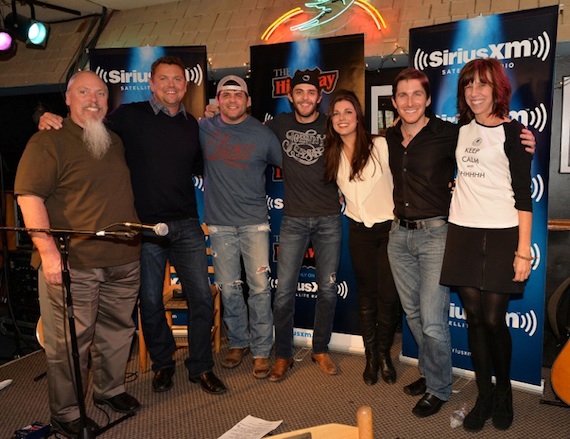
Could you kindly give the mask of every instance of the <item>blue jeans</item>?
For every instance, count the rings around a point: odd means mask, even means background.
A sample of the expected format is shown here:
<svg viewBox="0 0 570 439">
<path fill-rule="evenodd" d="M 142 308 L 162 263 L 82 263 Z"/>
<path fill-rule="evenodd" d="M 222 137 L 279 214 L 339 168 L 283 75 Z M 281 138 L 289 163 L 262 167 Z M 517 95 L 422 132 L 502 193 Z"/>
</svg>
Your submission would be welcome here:
<svg viewBox="0 0 570 439">
<path fill-rule="evenodd" d="M 205 238 L 198 219 L 191 218 L 168 222 L 169 234 L 163 237 L 157 236 L 150 232 L 144 232 L 142 245 L 140 305 L 142 324 L 145 340 L 152 362 L 153 371 L 175 366 L 172 356 L 176 348 L 172 332 L 167 323 L 164 309 L 162 292 L 166 261 L 169 259 L 176 268 L 188 306 L 188 329 L 189 355 L 185 362 L 190 375 L 195 377 L 214 368 L 210 338 L 213 316 L 213 302 L 209 285 Z"/>
<path fill-rule="evenodd" d="M 254 225 L 238 226 L 231 226 L 209 225 L 210 241 L 212 252 L 216 285 L 220 285 L 222 301 L 224 308 L 223 317 L 227 330 L 229 348 L 243 348 L 250 347 L 253 358 L 268 358 L 272 347 L 273 339 L 273 319 L 271 307 L 271 295 L 268 275 L 270 271 L 269 264 L 269 236 L 270 228 L 268 223 Z M 245 302 L 242 285 L 240 256 L 243 260 L 247 283 L 249 287 L 247 306 Z"/>
<path fill-rule="evenodd" d="M 395 221 L 390 232 L 388 248 L 388 254 L 393 276 L 407 321 L 418 347 L 419 372 L 425 376 L 427 391 L 443 400 L 449 400 L 452 388 L 452 371 L 450 335 L 448 323 L 449 305 L 449 288 L 439 284 L 447 232 L 447 224 L 437 227 L 408 230 Z"/>
<path fill-rule="evenodd" d="M 274 300 L 275 346 L 277 358 L 289 359 L 293 357 L 293 335 L 295 304 L 295 299 L 300 271 L 303 260 L 308 245 L 311 241 L 314 249 L 318 288 L 313 329 L 313 353 L 327 353 L 332 330 L 337 298 L 336 274 L 340 255 L 341 233 L 341 215 L 335 215 L 315 217 L 298 217 L 284 216 L 281 224 L 278 259 L 278 285 Z"/>
</svg>

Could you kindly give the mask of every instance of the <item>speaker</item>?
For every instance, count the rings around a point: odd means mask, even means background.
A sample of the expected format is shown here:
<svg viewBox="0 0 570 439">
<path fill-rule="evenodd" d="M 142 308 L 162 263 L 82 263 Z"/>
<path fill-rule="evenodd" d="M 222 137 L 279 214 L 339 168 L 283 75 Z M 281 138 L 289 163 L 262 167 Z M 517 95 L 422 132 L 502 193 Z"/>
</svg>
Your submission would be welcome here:
<svg viewBox="0 0 570 439">
<path fill-rule="evenodd" d="M 37 270 L 30 266 L 31 252 L 19 251 L 21 252 L 14 252 L 10 254 L 10 286 L 9 299 L 14 312 L 14 316 L 17 321 L 24 321 L 34 323 L 38 320 L 40 315 L 38 285 L 38 275 Z"/>
</svg>

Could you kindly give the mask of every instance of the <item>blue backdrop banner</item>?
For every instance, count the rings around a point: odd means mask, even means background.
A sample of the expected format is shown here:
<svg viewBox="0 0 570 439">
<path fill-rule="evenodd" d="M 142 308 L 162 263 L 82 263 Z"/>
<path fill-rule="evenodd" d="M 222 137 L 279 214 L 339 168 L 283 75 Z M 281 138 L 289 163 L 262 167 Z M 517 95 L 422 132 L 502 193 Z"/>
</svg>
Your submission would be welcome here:
<svg viewBox="0 0 570 439">
<path fill-rule="evenodd" d="M 318 68 L 320 72 L 320 81 L 323 88 L 322 101 L 319 106 L 321 112 L 326 112 L 333 93 L 337 89 L 345 88 L 353 90 L 364 105 L 364 40 L 363 35 L 346 36 L 251 47 L 251 70 L 250 90 L 252 97 L 252 114 L 262 121 L 283 112 L 292 111 L 287 96 L 289 89 L 289 82 L 296 70 L 313 69 Z M 358 352 L 363 351 L 358 321 L 358 297 L 348 249 L 348 219 L 343 217 L 343 236 L 340 262 L 337 274 L 337 287 L 338 299 L 334 322 L 333 333 L 330 345 L 331 349 Z M 317 289 L 314 251 L 309 243 L 302 266 L 297 288 L 295 315 L 295 344 L 303 346 L 311 346 L 312 332 Z M 279 233 L 284 203 L 282 177 L 279 169 L 270 169 L 267 174 L 268 188 L 267 204 L 270 212 L 271 232 L 271 284 L 274 292 L 277 282 L 277 266 L 279 243 Z"/>
<path fill-rule="evenodd" d="M 482 16 L 473 19 L 410 30 L 410 61 L 413 67 L 424 71 L 429 76 L 432 92 L 432 109 L 438 117 L 453 122 L 457 120 L 456 98 L 458 77 L 463 65 L 475 58 L 493 57 L 501 61 L 513 87 L 510 116 L 530 128 L 536 137 L 537 147 L 532 166 L 533 220 L 532 239 L 533 267 L 524 295 L 512 298 L 506 319 L 513 338 L 513 350 L 511 374 L 513 385 L 541 394 L 543 387 L 541 377 L 547 242 L 549 149 L 552 117 L 552 95 L 558 10 L 557 6 L 548 7 L 498 15 Z M 458 295 L 452 292 L 449 319 L 452 341 L 452 356 L 455 372 L 470 371 L 472 366 L 468 344 L 465 313 Z M 405 328 L 403 340 L 403 358 L 417 358 L 417 347 L 409 329 Z"/>
</svg>

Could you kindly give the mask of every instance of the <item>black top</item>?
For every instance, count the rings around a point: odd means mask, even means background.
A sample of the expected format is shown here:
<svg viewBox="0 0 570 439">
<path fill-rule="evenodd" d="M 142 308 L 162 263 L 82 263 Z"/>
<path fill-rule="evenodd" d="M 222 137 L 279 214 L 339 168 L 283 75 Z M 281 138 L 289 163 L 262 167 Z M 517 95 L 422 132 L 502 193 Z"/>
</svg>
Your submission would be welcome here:
<svg viewBox="0 0 570 439">
<path fill-rule="evenodd" d="M 285 204 L 284 209 L 284 215 L 295 217 L 314 217 L 340 214 L 341 205 L 336 184 L 332 182 L 325 182 L 324 178 L 325 170 L 325 160 L 324 149 L 326 126 L 326 115 L 322 112 L 314 122 L 304 124 L 297 121 L 293 112 L 282 113 L 265 124 L 274 131 L 280 141 L 283 153 L 283 176 Z"/>
<path fill-rule="evenodd" d="M 199 139 L 198 123 L 192 115 L 180 113 L 172 117 L 162 112 L 155 114 L 149 102 L 137 102 L 120 106 L 108 116 L 107 125 L 122 138 L 124 144 L 127 164 L 130 170 L 136 209 L 141 222 L 154 223 L 198 217 L 196 197 L 192 176 L 200 174 L 203 168 L 203 162 Z"/>
<path fill-rule="evenodd" d="M 437 118 L 433 113 L 425 111 L 430 120 L 427 125 L 414 137 L 407 147 L 402 146 L 403 138 L 401 130 L 401 121 L 394 127 L 388 129 L 386 135 L 389 148 L 389 162 L 394 180 L 394 190 L 395 216 L 401 219 L 415 220 L 441 216 L 448 217 L 451 195 L 449 184 L 453 181 L 456 167 L 455 156 L 459 126 Z"/>
</svg>

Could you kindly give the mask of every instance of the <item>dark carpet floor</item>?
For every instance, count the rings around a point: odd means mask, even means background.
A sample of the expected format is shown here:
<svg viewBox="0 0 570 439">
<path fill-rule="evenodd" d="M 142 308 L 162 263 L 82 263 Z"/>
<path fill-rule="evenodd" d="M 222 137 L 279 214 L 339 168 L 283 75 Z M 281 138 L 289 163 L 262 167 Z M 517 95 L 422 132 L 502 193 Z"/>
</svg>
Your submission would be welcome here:
<svg viewBox="0 0 570 439">
<path fill-rule="evenodd" d="M 231 371 L 216 366 L 215 371 L 229 388 L 229 392 L 222 396 L 205 394 L 197 385 L 188 382 L 183 363 L 187 350 L 179 349 L 176 354 L 177 367 L 174 389 L 160 394 L 151 392 L 152 373 L 140 374 L 135 347 L 127 369 L 128 391 L 138 398 L 144 406 L 138 414 L 104 433 L 100 437 L 120 439 L 145 438 L 165 438 L 216 439 L 247 415 L 251 415 L 268 420 L 284 420 L 275 434 L 320 424 L 335 423 L 355 425 L 355 412 L 360 405 L 370 405 L 373 412 L 375 438 L 570 438 L 570 410 L 564 408 L 540 404 L 541 398 L 554 400 L 549 381 L 550 369 L 543 369 L 545 396 L 514 390 L 515 421 L 511 429 L 503 432 L 496 430 L 489 421 L 483 430 L 475 435 L 449 426 L 449 417 L 452 411 L 464 402 L 473 405 L 476 395 L 476 387 L 473 381 L 460 379 L 455 383 L 452 399 L 434 416 L 424 419 L 413 417 L 411 410 L 417 399 L 404 394 L 401 387 L 417 378 L 417 368 L 397 362 L 398 382 L 392 386 L 381 382 L 371 387 L 364 384 L 361 377 L 364 362 L 362 356 L 332 353 L 342 372 L 336 376 L 325 376 L 311 361 L 308 355 L 294 366 L 286 380 L 278 383 L 255 379 L 251 374 L 251 357 L 247 357 L 243 365 Z M 45 370 L 45 359 L 42 350 L 25 357 L 0 366 L 0 380 L 13 379 L 12 385 L 0 392 L 0 439 L 13 437 L 14 431 L 35 421 L 50 422 L 45 379 L 33 380 Z M 89 389 L 87 389 L 87 413 L 102 426 L 117 418 L 115 413 L 106 414 L 93 406 Z M 218 366 L 225 353 L 225 348 L 214 357 Z M 392 352 L 396 357 L 400 349 L 399 339 Z"/>
</svg>

